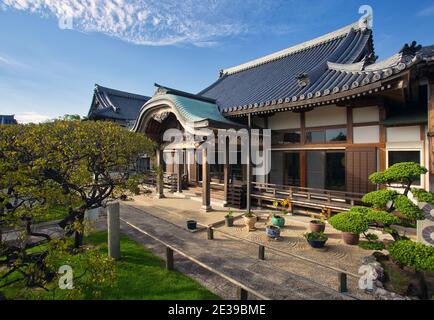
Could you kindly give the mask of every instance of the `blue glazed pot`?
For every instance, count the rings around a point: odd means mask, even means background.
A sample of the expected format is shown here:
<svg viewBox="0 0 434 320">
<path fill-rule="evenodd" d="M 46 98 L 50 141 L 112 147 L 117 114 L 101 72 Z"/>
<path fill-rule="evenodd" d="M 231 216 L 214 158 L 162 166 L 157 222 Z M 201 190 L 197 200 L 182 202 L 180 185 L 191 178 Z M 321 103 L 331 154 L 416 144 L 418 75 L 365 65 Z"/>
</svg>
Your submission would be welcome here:
<svg viewBox="0 0 434 320">
<path fill-rule="evenodd" d="M 268 237 L 273 238 L 279 238 L 280 236 L 280 228 L 276 226 L 267 226 L 266 229 L 266 233 Z"/>
<path fill-rule="evenodd" d="M 285 223 L 285 218 L 280 216 L 273 216 L 272 219 L 272 224 L 275 226 L 280 227 L 284 227 Z"/>
<path fill-rule="evenodd" d="M 308 240 L 308 242 L 312 248 L 322 248 L 324 247 L 327 240 Z"/>
<path fill-rule="evenodd" d="M 197 226 L 197 221 L 193 220 L 189 220 L 188 222 L 187 220 L 187 228 L 190 230 L 196 230 Z"/>
</svg>

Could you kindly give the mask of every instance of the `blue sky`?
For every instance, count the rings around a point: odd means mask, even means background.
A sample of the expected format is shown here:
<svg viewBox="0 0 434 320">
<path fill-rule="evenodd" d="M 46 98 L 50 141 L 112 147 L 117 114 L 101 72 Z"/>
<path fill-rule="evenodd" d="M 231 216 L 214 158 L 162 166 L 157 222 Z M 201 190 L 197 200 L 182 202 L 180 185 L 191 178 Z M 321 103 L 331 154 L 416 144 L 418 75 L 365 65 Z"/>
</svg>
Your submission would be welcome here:
<svg viewBox="0 0 434 320">
<path fill-rule="evenodd" d="M 434 44 L 434 1 L 359 1 L 329 0 L 325 1 L 265 0 L 190 0 L 176 1 L 154 0 L 0 0 L 0 114 L 16 114 L 19 121 L 36 121 L 68 114 L 87 115 L 95 83 L 123 90 L 151 96 L 154 91 L 154 82 L 192 92 L 198 92 L 216 79 L 220 69 L 230 67 L 313 38 L 347 25 L 360 19 L 359 7 L 364 4 L 372 5 L 374 16 L 374 44 L 377 55 L 384 58 L 398 51 L 404 43 L 415 40 L 424 45 Z M 72 20 L 72 29 L 61 29 L 58 22 L 63 26 Z"/>
</svg>

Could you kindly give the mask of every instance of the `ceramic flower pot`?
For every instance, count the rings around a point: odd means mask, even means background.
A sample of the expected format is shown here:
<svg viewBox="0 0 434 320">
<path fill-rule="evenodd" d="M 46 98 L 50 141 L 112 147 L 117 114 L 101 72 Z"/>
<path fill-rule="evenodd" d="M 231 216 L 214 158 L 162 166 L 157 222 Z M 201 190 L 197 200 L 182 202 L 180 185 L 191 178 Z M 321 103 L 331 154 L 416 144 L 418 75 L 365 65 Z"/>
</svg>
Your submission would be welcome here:
<svg viewBox="0 0 434 320">
<path fill-rule="evenodd" d="M 275 239 L 280 237 L 280 228 L 277 226 L 267 226 L 266 229 L 266 233 L 268 237 Z"/>
<path fill-rule="evenodd" d="M 312 248 L 322 248 L 324 247 L 326 242 L 328 241 L 326 240 L 307 240 L 309 244 Z"/>
<path fill-rule="evenodd" d="M 344 242 L 345 243 L 349 245 L 357 245 L 359 242 L 359 234 L 351 233 L 347 232 L 343 232 L 342 234 L 342 238 Z"/>
<path fill-rule="evenodd" d="M 188 222 L 187 220 L 187 226 L 188 230 L 196 230 L 197 226 L 197 221 L 193 220 L 189 220 Z"/>
<path fill-rule="evenodd" d="M 285 218 L 280 216 L 274 215 L 276 216 L 272 216 L 272 222 L 273 226 L 279 227 L 281 227 L 279 228 L 284 227 L 285 223 Z"/>
<path fill-rule="evenodd" d="M 257 221 L 257 217 L 255 216 L 249 217 L 243 216 L 244 222 L 249 231 L 253 231 L 256 230 L 255 225 Z"/>
<path fill-rule="evenodd" d="M 313 221 L 310 222 L 309 227 L 311 232 L 315 232 L 320 233 L 325 231 L 325 224 L 323 223 L 317 223 Z"/>
<path fill-rule="evenodd" d="M 225 217 L 225 225 L 228 227 L 232 227 L 233 225 L 234 218 L 232 217 Z"/>
</svg>

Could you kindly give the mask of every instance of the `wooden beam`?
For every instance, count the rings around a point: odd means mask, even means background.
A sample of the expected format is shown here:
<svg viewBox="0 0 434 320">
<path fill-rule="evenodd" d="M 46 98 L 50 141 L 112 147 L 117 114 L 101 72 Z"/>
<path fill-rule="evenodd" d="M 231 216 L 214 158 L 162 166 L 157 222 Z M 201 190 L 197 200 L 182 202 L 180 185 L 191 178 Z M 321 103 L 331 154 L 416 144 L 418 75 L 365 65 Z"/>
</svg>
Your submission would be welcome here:
<svg viewBox="0 0 434 320">
<path fill-rule="evenodd" d="M 346 108 L 347 112 L 347 143 L 349 144 L 353 144 L 353 114 L 352 107 L 347 106 L 349 107 Z"/>
<path fill-rule="evenodd" d="M 163 151 L 160 146 L 158 146 L 156 152 L 156 159 L 158 168 L 157 172 L 156 191 L 157 195 L 156 195 L 158 199 L 164 198 L 164 181 L 162 169 L 163 169 Z"/>
<path fill-rule="evenodd" d="M 246 207 L 247 213 L 251 213 L 251 185 L 252 179 L 251 172 L 252 174 L 251 165 L 251 114 L 248 114 L 248 133 L 247 164 L 247 171 L 246 182 L 247 186 L 246 199 Z"/>
<path fill-rule="evenodd" d="M 224 173 L 224 197 L 225 205 L 228 205 L 229 199 L 229 184 L 230 170 L 231 168 L 229 162 L 229 143 L 227 140 L 229 139 L 225 139 L 225 154 Z"/>
</svg>

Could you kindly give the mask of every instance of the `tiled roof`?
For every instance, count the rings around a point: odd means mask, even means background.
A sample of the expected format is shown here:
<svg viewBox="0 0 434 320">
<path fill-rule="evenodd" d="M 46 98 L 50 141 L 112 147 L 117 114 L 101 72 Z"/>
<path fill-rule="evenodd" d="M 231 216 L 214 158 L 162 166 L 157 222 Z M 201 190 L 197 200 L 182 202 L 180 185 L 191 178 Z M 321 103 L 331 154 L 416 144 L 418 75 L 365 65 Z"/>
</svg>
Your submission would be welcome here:
<svg viewBox="0 0 434 320">
<path fill-rule="evenodd" d="M 140 112 L 139 118 L 134 127 L 133 131 L 137 130 L 145 114 L 149 112 L 151 113 L 156 110 L 160 106 L 172 105 L 172 110 L 176 115 L 179 121 L 184 125 L 191 124 L 198 128 L 210 127 L 214 124 L 223 125 L 234 127 L 240 127 L 241 125 L 228 119 L 223 116 L 214 100 L 186 92 L 154 84 L 157 88 L 156 94 L 144 105 Z"/>
<path fill-rule="evenodd" d="M 114 119 L 134 121 L 137 119 L 140 109 L 150 98 L 150 97 L 130 93 L 104 87 L 96 84 L 95 86 L 94 95 L 91 108 L 88 115 L 88 119 Z"/>
<path fill-rule="evenodd" d="M 14 115 L 0 115 L 0 124 L 17 124 L 17 122 L 15 118 L 14 119 Z"/>
<path fill-rule="evenodd" d="M 327 90 L 331 91 L 337 86 L 344 84 L 349 76 L 338 74 L 328 68 L 328 62 L 339 64 L 351 64 L 359 62 L 365 57 L 373 54 L 372 41 L 372 33 L 370 29 L 358 30 L 358 25 L 354 24 L 316 39 L 234 68 L 223 70 L 222 75 L 215 83 L 198 94 L 217 100 L 220 109 L 224 112 L 257 108 L 290 101 L 297 99 L 306 99 L 315 95 L 318 91 Z M 298 78 L 303 75 L 307 81 L 307 86 L 301 86 Z"/>
</svg>

